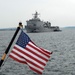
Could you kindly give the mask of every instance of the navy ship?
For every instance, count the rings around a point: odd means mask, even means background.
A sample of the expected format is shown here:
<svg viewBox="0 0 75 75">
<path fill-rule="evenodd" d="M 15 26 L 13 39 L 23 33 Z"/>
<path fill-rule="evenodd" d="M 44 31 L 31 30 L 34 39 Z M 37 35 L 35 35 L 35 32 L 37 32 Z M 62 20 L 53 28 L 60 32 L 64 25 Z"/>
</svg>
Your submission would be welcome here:
<svg viewBox="0 0 75 75">
<path fill-rule="evenodd" d="M 38 18 L 38 14 L 39 16 L 38 12 L 34 12 L 36 13 L 32 15 L 34 15 L 33 18 L 26 21 L 27 25 L 26 24 L 25 28 L 28 33 L 37 32 L 51 32 L 60 31 L 59 27 L 57 26 L 51 26 L 51 23 L 47 21 L 48 22 L 44 22 L 39 19 L 41 18 Z"/>
</svg>

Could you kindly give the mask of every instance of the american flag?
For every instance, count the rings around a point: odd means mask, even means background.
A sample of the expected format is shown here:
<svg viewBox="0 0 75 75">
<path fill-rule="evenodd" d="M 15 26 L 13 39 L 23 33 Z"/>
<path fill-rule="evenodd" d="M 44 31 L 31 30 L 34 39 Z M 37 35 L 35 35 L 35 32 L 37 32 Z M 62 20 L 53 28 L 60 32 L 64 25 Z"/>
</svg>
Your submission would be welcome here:
<svg viewBox="0 0 75 75">
<path fill-rule="evenodd" d="M 39 47 L 35 44 L 34 44 L 27 34 L 25 32 L 21 31 L 21 32 L 18 39 L 11 52 L 9 55 L 11 58 L 21 63 L 26 64 L 28 65 L 30 69 L 39 74 L 42 74 L 45 66 L 48 61 L 50 57 L 51 52 L 50 52 L 47 50 Z"/>
</svg>

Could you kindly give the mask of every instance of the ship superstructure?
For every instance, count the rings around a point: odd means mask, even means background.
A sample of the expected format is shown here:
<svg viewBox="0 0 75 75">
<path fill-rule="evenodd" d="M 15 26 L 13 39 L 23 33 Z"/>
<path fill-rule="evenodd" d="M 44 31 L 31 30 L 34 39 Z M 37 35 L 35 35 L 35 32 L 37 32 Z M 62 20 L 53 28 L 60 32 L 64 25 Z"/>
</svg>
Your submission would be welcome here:
<svg viewBox="0 0 75 75">
<path fill-rule="evenodd" d="M 28 20 L 27 22 L 26 20 L 27 24 L 25 27 L 25 28 L 28 33 L 35 32 L 49 32 L 56 31 L 60 31 L 59 27 L 57 26 L 51 26 L 51 23 L 47 21 L 48 22 L 44 22 L 39 19 L 41 18 L 38 18 L 38 14 L 39 15 L 37 11 L 34 15 L 33 13 L 34 17 L 33 18 Z"/>
</svg>

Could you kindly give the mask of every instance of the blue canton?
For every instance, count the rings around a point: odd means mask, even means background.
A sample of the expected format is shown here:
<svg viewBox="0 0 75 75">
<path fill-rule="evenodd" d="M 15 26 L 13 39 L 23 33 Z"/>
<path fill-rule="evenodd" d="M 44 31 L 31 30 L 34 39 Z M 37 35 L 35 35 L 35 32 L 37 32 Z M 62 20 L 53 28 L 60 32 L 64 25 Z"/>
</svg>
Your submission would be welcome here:
<svg viewBox="0 0 75 75">
<path fill-rule="evenodd" d="M 25 48 L 28 43 L 30 40 L 30 39 L 27 34 L 26 34 L 22 31 L 20 35 L 19 36 L 18 40 L 17 40 L 16 44 L 23 48 Z"/>
</svg>

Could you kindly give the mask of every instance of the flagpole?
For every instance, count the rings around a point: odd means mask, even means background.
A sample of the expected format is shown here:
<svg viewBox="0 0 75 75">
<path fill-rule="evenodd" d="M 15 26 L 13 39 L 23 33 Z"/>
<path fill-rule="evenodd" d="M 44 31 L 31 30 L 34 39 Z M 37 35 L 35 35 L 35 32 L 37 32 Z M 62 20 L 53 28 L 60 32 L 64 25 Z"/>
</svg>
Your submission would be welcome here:
<svg viewBox="0 0 75 75">
<path fill-rule="evenodd" d="M 10 49 L 13 43 L 13 42 L 15 39 L 21 27 L 22 29 L 23 26 L 21 22 L 19 22 L 19 25 L 16 30 L 9 44 L 7 48 L 0 61 L 0 67 L 1 67 L 3 62 L 6 57 L 6 56 Z"/>
</svg>

